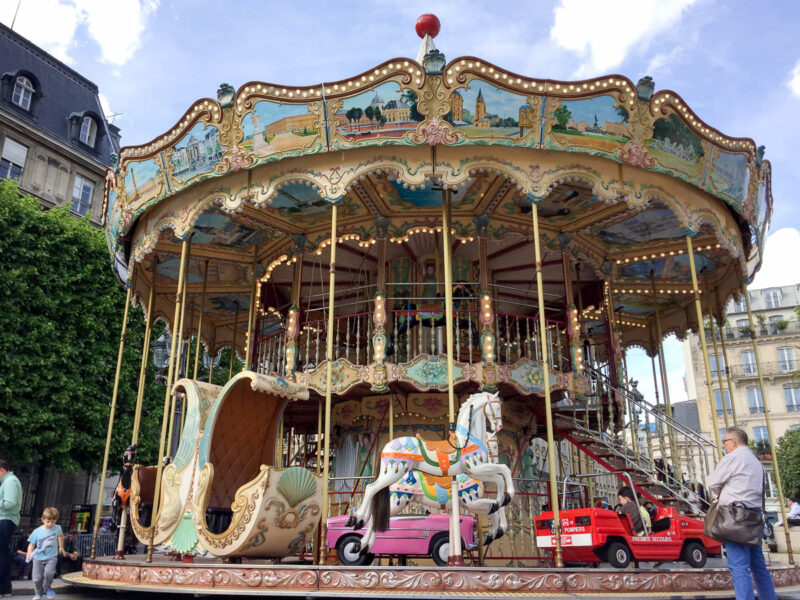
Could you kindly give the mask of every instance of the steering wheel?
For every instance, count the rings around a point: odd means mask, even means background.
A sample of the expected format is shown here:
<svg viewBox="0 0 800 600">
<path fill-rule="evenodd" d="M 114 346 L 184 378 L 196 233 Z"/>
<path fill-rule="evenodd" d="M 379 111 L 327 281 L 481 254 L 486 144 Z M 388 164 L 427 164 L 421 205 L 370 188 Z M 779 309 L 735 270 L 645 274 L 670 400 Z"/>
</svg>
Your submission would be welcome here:
<svg viewBox="0 0 800 600">
<path fill-rule="evenodd" d="M 615 512 L 620 513 L 621 511 L 621 505 L 622 504 L 618 503 L 614 505 L 612 509 Z"/>
</svg>

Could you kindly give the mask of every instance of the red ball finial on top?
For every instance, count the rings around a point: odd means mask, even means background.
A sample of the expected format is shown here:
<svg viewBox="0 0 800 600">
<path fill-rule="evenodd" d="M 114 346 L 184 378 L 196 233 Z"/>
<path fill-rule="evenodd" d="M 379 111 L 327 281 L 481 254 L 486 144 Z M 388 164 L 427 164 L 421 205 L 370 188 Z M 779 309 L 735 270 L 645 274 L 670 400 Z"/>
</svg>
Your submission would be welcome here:
<svg viewBox="0 0 800 600">
<path fill-rule="evenodd" d="M 428 13 L 422 15 L 417 19 L 415 27 L 417 33 L 420 38 L 424 38 L 426 34 L 431 36 L 432 39 L 437 36 L 440 30 L 440 20 L 433 14 Z"/>
</svg>

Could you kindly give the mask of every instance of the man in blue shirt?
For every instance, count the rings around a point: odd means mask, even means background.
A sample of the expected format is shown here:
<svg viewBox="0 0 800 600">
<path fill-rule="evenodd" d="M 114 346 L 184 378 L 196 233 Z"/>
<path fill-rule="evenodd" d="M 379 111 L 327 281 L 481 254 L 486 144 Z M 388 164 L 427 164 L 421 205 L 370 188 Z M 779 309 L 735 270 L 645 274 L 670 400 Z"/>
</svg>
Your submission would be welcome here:
<svg viewBox="0 0 800 600">
<path fill-rule="evenodd" d="M 12 592 L 10 573 L 11 559 L 11 538 L 19 523 L 22 498 L 22 491 L 20 482 L 11 470 L 11 464 L 0 456 L 0 596 L 11 596 Z"/>
</svg>

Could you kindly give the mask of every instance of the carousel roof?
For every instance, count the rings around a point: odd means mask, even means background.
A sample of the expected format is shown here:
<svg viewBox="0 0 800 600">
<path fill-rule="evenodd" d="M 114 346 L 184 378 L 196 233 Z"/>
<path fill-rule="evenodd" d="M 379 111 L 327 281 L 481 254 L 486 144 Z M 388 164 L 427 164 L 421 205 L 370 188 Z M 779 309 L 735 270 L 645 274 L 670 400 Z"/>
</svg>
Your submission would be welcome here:
<svg viewBox="0 0 800 600">
<path fill-rule="evenodd" d="M 683 335 L 687 327 L 698 329 L 692 312 L 685 309 L 693 298 L 685 237 L 691 237 L 705 292 L 721 299 L 710 308 L 720 315 L 720 304 L 757 270 L 772 208 L 770 165 L 752 139 L 727 136 L 706 123 L 675 92 L 656 91 L 649 76 L 636 83 L 619 74 L 572 82 L 523 77 L 475 57 L 459 57 L 448 64 L 425 35 L 423 64 L 408 58 L 393 59 L 348 80 L 296 88 L 254 81 L 235 89 L 223 84 L 217 98 L 196 101 L 168 132 L 143 145 L 121 150 L 118 168 L 107 173 L 105 224 L 111 254 L 122 252 L 125 260 L 143 263 L 134 283 L 136 297 L 156 282 L 156 313 L 169 320 L 178 275 L 180 241 L 191 238 L 189 305 L 199 307 L 200 290 L 205 277 L 209 294 L 209 319 L 218 328 L 213 346 L 230 343 L 235 312 L 248 310 L 253 267 L 269 287 L 260 289 L 274 308 L 288 302 L 292 276 L 290 265 L 301 254 L 304 265 L 302 295 L 311 307 L 327 288 L 331 204 L 336 202 L 342 251 L 336 265 L 343 287 L 374 284 L 375 244 L 381 236 L 389 240 L 386 260 L 415 259 L 440 251 L 441 186 L 453 190 L 454 257 L 476 262 L 478 235 L 487 235 L 493 281 L 498 284 L 500 311 L 504 300 L 534 298 L 530 203 L 537 203 L 542 235 L 550 259 L 565 251 L 577 260 L 583 281 L 611 280 L 615 306 L 628 320 L 624 343 L 651 347 L 652 333 L 646 321 L 656 305 L 663 311 L 665 330 Z M 564 295 L 560 260 L 545 260 L 545 292 L 555 299 Z"/>
</svg>

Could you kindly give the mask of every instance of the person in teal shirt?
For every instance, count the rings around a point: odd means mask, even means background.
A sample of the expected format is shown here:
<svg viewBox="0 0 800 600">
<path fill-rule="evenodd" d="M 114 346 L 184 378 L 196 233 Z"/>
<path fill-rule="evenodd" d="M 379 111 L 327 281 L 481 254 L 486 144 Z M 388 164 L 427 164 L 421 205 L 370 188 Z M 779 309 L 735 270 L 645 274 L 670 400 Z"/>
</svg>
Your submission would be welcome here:
<svg viewBox="0 0 800 600">
<path fill-rule="evenodd" d="M 55 597 L 55 593 L 52 589 L 52 583 L 55 573 L 59 554 L 65 556 L 63 531 L 57 523 L 59 516 L 59 511 L 54 507 L 47 507 L 42 514 L 42 525 L 33 531 L 28 539 L 27 561 L 33 560 L 33 569 L 32 578 L 34 582 L 35 591 L 34 600 L 41 600 L 43 593 L 49 598 Z"/>
<path fill-rule="evenodd" d="M 22 491 L 20 482 L 11 470 L 11 464 L 0 456 L 0 596 L 11 596 L 12 590 L 10 574 L 11 560 L 11 538 L 19 523 L 22 500 Z"/>
</svg>

